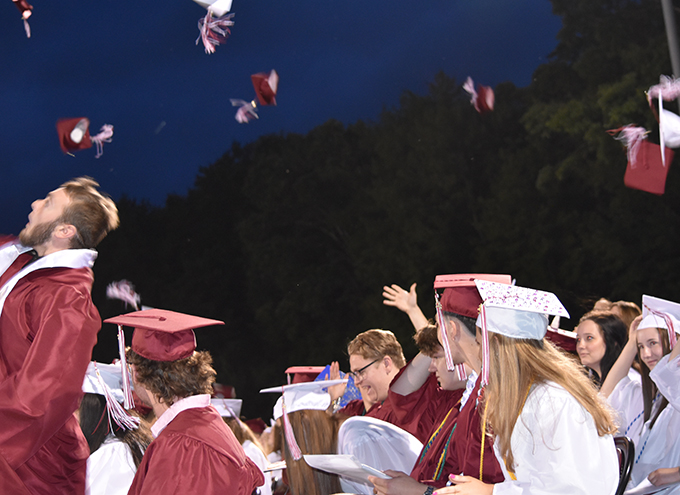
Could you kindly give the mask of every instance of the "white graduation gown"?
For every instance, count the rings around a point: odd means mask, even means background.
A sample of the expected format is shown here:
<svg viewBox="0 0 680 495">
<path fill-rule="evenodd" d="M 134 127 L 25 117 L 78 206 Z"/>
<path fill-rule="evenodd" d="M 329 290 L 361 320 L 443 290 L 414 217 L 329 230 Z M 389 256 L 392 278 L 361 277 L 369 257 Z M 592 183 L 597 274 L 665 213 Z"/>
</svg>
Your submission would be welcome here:
<svg viewBox="0 0 680 495">
<path fill-rule="evenodd" d="M 127 445 L 110 434 L 99 448 L 89 456 L 87 463 L 86 486 L 85 495 L 126 495 L 135 475 L 136 469 L 130 449 Z"/>
<path fill-rule="evenodd" d="M 616 492 L 619 478 L 618 459 L 612 435 L 599 436 L 593 419 L 573 396 L 557 384 L 549 382 L 534 385 L 511 434 L 511 446 L 515 462 L 515 480 L 511 479 L 496 445 L 493 446 L 507 481 L 494 485 L 493 495 L 612 495 Z"/>
<path fill-rule="evenodd" d="M 410 473 L 414 466 L 422 449 L 422 444 L 416 437 L 392 424 L 384 421 L 369 417 L 355 416 L 346 420 L 341 426 L 338 433 L 338 439 L 337 454 L 353 455 L 362 463 L 382 471 L 389 469 Z M 365 484 L 340 477 L 342 491 L 347 493 L 372 495 L 374 486 L 369 483 Z"/>
<path fill-rule="evenodd" d="M 616 436 L 625 436 L 632 440 L 636 446 L 638 445 L 644 424 L 644 407 L 640 374 L 636 370 L 631 368 L 627 376 L 620 380 L 610 395 L 607 400 L 609 404 L 617 413 L 617 424 L 619 428 Z"/>
<path fill-rule="evenodd" d="M 258 487 L 261 495 L 271 495 L 272 493 L 271 489 L 272 483 L 271 472 L 263 472 L 269 464 L 268 459 L 259 447 L 249 440 L 246 440 L 242 445 L 243 448 L 246 454 L 260 469 L 263 473 L 265 481 L 262 486 Z"/>
<path fill-rule="evenodd" d="M 632 488 L 644 481 L 651 472 L 659 468 L 671 468 L 680 466 L 680 393 L 680 371 L 678 367 L 679 357 L 670 363 L 667 355 L 661 359 L 650 373 L 650 377 L 655 383 L 660 391 L 669 403 L 659 416 L 652 429 L 649 429 L 651 420 L 645 424 L 639 443 L 636 447 L 636 459 L 628 487 Z M 674 484 L 657 493 L 664 495 L 680 494 L 680 484 Z"/>
</svg>

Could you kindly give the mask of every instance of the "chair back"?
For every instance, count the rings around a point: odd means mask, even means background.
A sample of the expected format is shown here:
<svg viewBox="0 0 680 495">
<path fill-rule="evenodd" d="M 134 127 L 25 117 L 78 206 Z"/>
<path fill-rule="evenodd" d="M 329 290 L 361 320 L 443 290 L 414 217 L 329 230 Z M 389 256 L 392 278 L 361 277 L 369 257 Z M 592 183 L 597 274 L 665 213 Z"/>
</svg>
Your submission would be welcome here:
<svg viewBox="0 0 680 495">
<path fill-rule="evenodd" d="M 633 462 L 635 457 L 635 449 L 634 442 L 625 436 L 614 437 L 614 439 L 619 461 L 619 484 L 615 495 L 623 495 L 630 478 L 633 466 Z"/>
</svg>

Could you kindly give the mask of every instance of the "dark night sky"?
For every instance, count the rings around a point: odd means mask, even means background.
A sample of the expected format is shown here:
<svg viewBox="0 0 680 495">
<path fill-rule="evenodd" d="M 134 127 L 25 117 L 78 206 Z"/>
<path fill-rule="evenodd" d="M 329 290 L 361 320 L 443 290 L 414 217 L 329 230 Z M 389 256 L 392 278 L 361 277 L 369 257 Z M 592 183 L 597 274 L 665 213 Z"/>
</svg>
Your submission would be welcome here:
<svg viewBox="0 0 680 495">
<path fill-rule="evenodd" d="M 1 232 L 16 233 L 25 225 L 30 203 L 72 176 L 93 175 L 115 199 L 122 194 L 161 205 L 168 193 L 184 194 L 191 185 L 200 167 L 212 164 L 236 141 L 248 143 L 267 133 L 304 133 L 331 118 L 347 123 L 378 120 L 381 109 L 395 107 L 405 89 L 422 95 L 439 70 L 462 82 L 469 74 L 479 83 L 492 85 L 509 80 L 520 86 L 528 85 L 532 74 L 555 47 L 561 20 L 552 14 L 550 0 L 435 0 L 424 2 L 384 1 L 233 1 L 234 25 L 231 37 L 211 55 L 204 54 L 202 45 L 196 46 L 197 22 L 206 12 L 191 0 L 138 2 L 129 0 L 59 1 L 33 0 L 32 39 L 26 39 L 18 11 L 9 0 L 4 0 L 0 21 L 0 59 L 2 68 L 0 188 Z M 94 148 L 78 152 L 72 157 L 61 153 L 54 125 L 59 118 L 88 116 L 94 135 L 105 122 L 115 126 L 114 142 L 105 145 L 104 156 L 96 160 Z M 260 109 L 260 120 L 238 125 L 228 98 L 252 99 L 254 95 L 249 75 L 275 68 L 281 76 L 277 106 Z"/>
</svg>

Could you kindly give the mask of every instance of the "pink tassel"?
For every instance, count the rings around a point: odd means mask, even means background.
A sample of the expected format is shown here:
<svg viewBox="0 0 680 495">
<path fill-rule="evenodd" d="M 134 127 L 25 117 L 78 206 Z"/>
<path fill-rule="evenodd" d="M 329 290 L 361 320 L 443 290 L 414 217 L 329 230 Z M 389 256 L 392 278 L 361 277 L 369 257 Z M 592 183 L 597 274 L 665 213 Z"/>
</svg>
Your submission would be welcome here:
<svg viewBox="0 0 680 495">
<path fill-rule="evenodd" d="M 125 351 L 125 339 L 122 325 L 118 325 L 118 336 L 119 354 L 120 358 L 123 387 L 124 401 L 124 407 L 128 410 L 135 407 L 131 389 L 132 389 L 131 382 L 131 378 L 128 370 Z"/>
<path fill-rule="evenodd" d="M 302 458 L 302 454 L 294 436 L 294 434 L 288 418 L 285 403 L 285 394 L 282 398 L 282 404 L 284 431 L 285 438 L 294 460 L 299 460 Z M 282 388 L 282 394 L 283 392 L 283 386 Z"/>
<path fill-rule="evenodd" d="M 475 89 L 473 80 L 469 77 L 468 77 L 463 85 L 463 89 L 471 95 L 471 102 L 473 106 L 477 109 L 477 103 L 478 95 Z"/>
<path fill-rule="evenodd" d="M 480 385 L 480 389 L 488 384 L 489 380 L 489 365 L 490 361 L 489 342 L 485 307 L 482 304 L 481 309 L 481 321 L 482 343 L 482 368 Z"/>
<path fill-rule="evenodd" d="M 235 24 L 232 20 L 234 13 L 230 13 L 220 17 L 214 18 L 209 10 L 205 17 L 199 20 L 198 25 L 200 34 L 196 41 L 196 45 L 202 39 L 206 54 L 213 54 L 217 45 L 223 44 L 231 33 L 229 28 Z"/>
<path fill-rule="evenodd" d="M 23 21 L 26 34 L 27 38 L 30 38 L 31 36 L 31 31 L 30 26 L 27 20 L 27 19 L 24 18 Z"/>
<path fill-rule="evenodd" d="M 109 425 L 110 431 L 114 431 L 111 422 L 112 419 L 120 428 L 128 430 L 137 429 L 140 423 L 140 419 L 130 415 L 123 409 L 113 396 L 112 392 L 101 376 L 95 361 L 94 366 L 98 380 L 104 391 L 105 395 L 109 420 Z"/>
<path fill-rule="evenodd" d="M 91 141 L 96 144 L 97 153 L 95 158 L 99 158 L 103 153 L 103 143 L 109 143 L 112 141 L 113 131 L 113 125 L 104 124 L 99 133 L 91 138 Z"/>
<path fill-rule="evenodd" d="M 122 280 L 117 282 L 113 282 L 107 286 L 106 294 L 108 299 L 118 299 L 124 301 L 126 305 L 132 306 L 135 310 L 139 310 L 139 306 L 141 302 L 141 296 L 135 292 L 132 283 L 126 280 Z"/>
<path fill-rule="evenodd" d="M 635 126 L 631 124 L 619 128 L 607 131 L 613 137 L 616 133 L 620 134 L 614 139 L 621 141 L 627 148 L 627 154 L 628 160 L 631 165 L 631 168 L 635 168 L 637 156 L 640 144 L 643 139 L 646 139 L 647 134 L 650 133 L 644 128 Z"/>
<path fill-rule="evenodd" d="M 255 101 L 247 102 L 245 100 L 237 99 L 230 99 L 232 106 L 240 106 L 234 118 L 240 123 L 247 123 L 251 120 L 259 118 L 257 111 L 257 105 Z"/>
<path fill-rule="evenodd" d="M 680 79 L 674 79 L 674 78 L 662 75 L 660 78 L 660 83 L 649 88 L 647 92 L 648 101 L 651 103 L 651 99 L 656 98 L 668 101 L 677 99 L 680 95 Z"/>
<path fill-rule="evenodd" d="M 439 299 L 439 295 L 435 290 L 435 303 L 437 318 L 439 325 L 442 337 L 442 342 L 445 354 L 447 370 L 452 371 L 455 369 L 455 364 L 451 352 L 445 322 L 443 315 L 441 303 Z M 459 374 L 460 377 L 460 371 Z"/>
</svg>

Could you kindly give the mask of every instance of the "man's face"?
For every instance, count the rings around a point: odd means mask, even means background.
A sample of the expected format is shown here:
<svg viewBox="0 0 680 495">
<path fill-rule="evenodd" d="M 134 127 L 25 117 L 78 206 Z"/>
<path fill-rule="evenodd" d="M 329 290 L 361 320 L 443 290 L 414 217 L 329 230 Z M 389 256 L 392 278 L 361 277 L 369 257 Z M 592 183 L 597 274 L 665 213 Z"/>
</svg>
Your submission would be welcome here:
<svg viewBox="0 0 680 495">
<path fill-rule="evenodd" d="M 388 394 L 391 377 L 385 365 L 386 357 L 376 360 L 369 359 L 365 358 L 359 354 L 352 354 L 349 356 L 350 370 L 355 373 L 354 379 L 357 386 L 361 391 L 363 397 L 367 398 L 371 404 L 379 401 L 383 401 L 387 398 Z"/>
<path fill-rule="evenodd" d="M 440 386 L 444 390 L 454 390 L 465 387 L 466 380 L 460 381 L 456 371 L 449 371 L 447 368 L 445 354 L 443 348 L 439 348 L 437 352 L 431 357 L 430 365 L 428 369 L 431 373 L 435 373 Z"/>
<path fill-rule="evenodd" d="M 463 329 L 458 329 L 453 321 L 447 318 L 444 319 L 445 324 L 449 330 L 447 336 L 448 336 L 449 348 L 454 364 L 462 364 L 466 362 L 465 355 L 460 347 L 457 343 L 456 332 L 459 332 Z M 441 326 L 438 326 L 437 337 L 438 341 L 442 347 L 442 353 L 444 353 L 443 347 L 444 345 L 441 331 L 444 331 Z"/>
<path fill-rule="evenodd" d="M 34 247 L 42 245 L 49 241 L 53 232 L 55 227 L 60 223 L 60 219 L 66 207 L 70 202 L 70 198 L 62 187 L 51 192 L 43 199 L 34 201 L 31 206 L 32 210 L 28 217 L 29 221 L 19 235 L 20 242 L 25 246 Z"/>
</svg>

